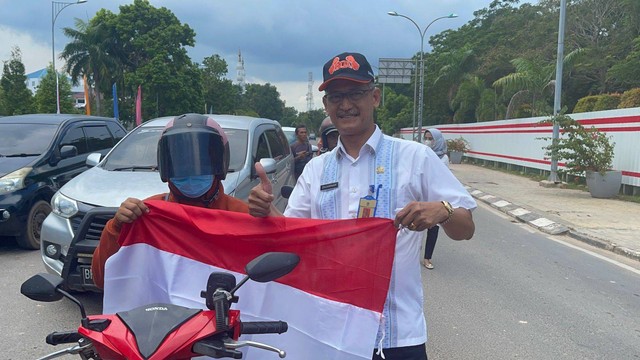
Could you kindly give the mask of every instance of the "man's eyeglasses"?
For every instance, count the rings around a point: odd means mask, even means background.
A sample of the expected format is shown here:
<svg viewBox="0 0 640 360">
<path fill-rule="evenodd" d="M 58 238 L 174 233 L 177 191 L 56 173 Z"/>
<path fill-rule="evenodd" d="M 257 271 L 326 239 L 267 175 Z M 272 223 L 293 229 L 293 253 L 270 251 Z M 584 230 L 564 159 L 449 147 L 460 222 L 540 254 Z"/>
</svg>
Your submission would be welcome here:
<svg viewBox="0 0 640 360">
<path fill-rule="evenodd" d="M 346 96 L 351 102 L 356 102 L 364 98 L 366 94 L 375 88 L 370 88 L 366 89 L 355 90 L 347 92 L 337 92 L 326 94 L 325 97 L 330 103 L 337 104 L 341 103 Z"/>
</svg>

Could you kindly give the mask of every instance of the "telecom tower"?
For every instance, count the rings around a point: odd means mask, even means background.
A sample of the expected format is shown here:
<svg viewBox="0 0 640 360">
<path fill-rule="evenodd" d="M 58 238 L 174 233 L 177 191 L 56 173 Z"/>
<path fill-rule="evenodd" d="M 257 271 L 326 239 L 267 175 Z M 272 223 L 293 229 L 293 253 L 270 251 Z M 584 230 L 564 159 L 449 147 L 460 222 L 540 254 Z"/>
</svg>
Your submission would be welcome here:
<svg viewBox="0 0 640 360">
<path fill-rule="evenodd" d="M 306 96 L 307 104 L 307 111 L 310 112 L 312 111 L 314 107 L 313 94 L 313 79 L 312 72 L 308 72 L 308 92 Z"/>
<path fill-rule="evenodd" d="M 237 82 L 240 86 L 243 92 L 245 89 L 245 76 L 244 61 L 241 54 L 241 52 L 239 49 L 238 56 L 238 62 L 236 67 L 237 77 Z"/>
</svg>

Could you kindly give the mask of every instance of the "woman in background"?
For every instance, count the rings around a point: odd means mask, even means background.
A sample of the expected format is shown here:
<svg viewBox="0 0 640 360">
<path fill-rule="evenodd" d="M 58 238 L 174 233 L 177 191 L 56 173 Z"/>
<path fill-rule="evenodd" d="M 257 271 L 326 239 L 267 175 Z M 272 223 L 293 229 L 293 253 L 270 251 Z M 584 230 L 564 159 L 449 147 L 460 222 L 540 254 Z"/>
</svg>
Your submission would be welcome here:
<svg viewBox="0 0 640 360">
<path fill-rule="evenodd" d="M 434 128 L 428 128 L 424 134 L 424 144 L 430 147 L 440 158 L 447 167 L 449 167 L 449 159 L 447 153 L 447 147 L 446 142 L 439 130 Z M 433 269 L 434 267 L 431 261 L 438 235 L 439 227 L 440 226 L 436 225 L 426 231 L 425 252 L 423 262 L 423 266 L 428 269 Z"/>
</svg>

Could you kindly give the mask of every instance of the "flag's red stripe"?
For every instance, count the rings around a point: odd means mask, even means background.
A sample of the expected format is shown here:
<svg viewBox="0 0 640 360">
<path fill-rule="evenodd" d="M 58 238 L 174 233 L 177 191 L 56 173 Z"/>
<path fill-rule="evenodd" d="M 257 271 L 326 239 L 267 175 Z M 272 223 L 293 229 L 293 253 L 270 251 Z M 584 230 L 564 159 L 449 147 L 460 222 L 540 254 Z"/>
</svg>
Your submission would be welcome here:
<svg viewBox="0 0 640 360">
<path fill-rule="evenodd" d="M 390 219 L 318 220 L 287 218 L 257 218 L 244 214 L 186 206 L 160 201 L 147 201 L 151 213 L 137 220 L 134 226 L 124 226 L 120 240 L 124 246 L 139 243 L 147 243 L 159 249 L 205 263 L 244 274 L 244 266 L 252 259 L 266 252 L 275 251 L 293 252 L 300 256 L 301 262 L 294 271 L 277 281 L 321 297 L 381 312 L 387 293 L 394 254 L 396 230 Z"/>
</svg>

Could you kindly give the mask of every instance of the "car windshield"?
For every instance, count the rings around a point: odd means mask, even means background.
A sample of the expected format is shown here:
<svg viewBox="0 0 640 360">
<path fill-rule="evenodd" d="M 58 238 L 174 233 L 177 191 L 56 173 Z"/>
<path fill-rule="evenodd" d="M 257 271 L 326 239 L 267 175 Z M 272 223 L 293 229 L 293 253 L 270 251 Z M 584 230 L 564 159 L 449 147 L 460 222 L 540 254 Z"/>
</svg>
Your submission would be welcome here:
<svg viewBox="0 0 640 360">
<path fill-rule="evenodd" d="M 290 144 L 291 144 L 296 141 L 296 139 L 295 130 L 283 130 L 283 131 L 285 134 L 289 143 Z"/>
<path fill-rule="evenodd" d="M 36 125 L 29 123 L 0 123 L 0 156 L 34 156 L 39 155 L 46 151 L 54 136 L 58 127 L 57 125 L 42 124 Z"/>
<path fill-rule="evenodd" d="M 160 127 L 148 128 L 150 127 L 140 127 L 121 141 L 115 146 L 102 165 L 107 170 L 113 171 L 122 170 L 157 170 L 157 145 L 164 128 Z M 229 172 L 239 171 L 244 165 L 246 159 L 248 131 L 244 130 L 230 129 L 224 129 L 229 140 L 230 148 L 230 159 Z"/>
</svg>

